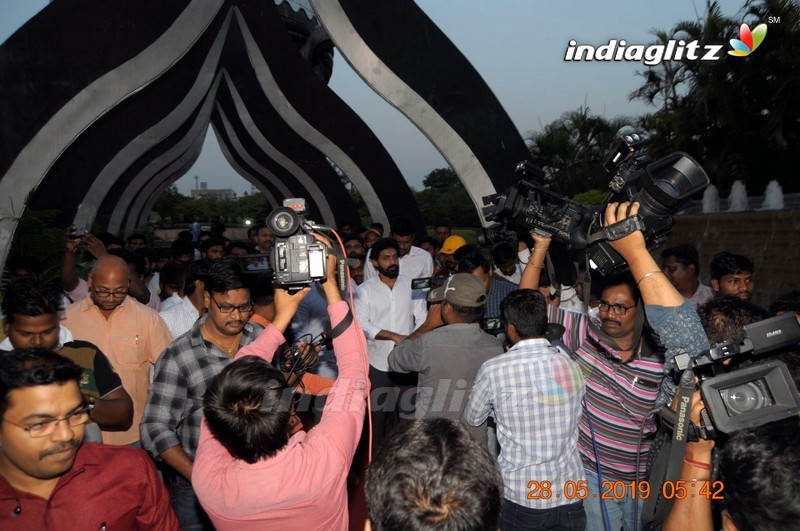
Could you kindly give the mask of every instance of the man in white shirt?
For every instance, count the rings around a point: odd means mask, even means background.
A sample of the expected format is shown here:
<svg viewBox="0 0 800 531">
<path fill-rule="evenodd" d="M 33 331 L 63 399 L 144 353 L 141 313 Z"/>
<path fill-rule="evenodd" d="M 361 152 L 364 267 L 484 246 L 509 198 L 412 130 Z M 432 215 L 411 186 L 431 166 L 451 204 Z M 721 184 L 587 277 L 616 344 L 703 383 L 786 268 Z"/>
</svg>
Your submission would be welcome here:
<svg viewBox="0 0 800 531">
<path fill-rule="evenodd" d="M 190 330 L 199 317 L 203 315 L 206 310 L 204 300 L 205 282 L 209 269 L 209 264 L 204 261 L 193 261 L 186 266 L 184 288 L 184 296 L 181 302 L 166 311 L 159 312 L 160 316 L 167 326 L 174 340 Z"/>
<path fill-rule="evenodd" d="M 399 273 L 399 245 L 394 239 L 384 238 L 375 243 L 371 250 L 374 257 L 371 261 L 378 275 L 364 282 L 355 294 L 355 317 L 365 333 L 370 363 L 369 374 L 372 389 L 370 394 L 373 429 L 373 450 L 377 449 L 384 436 L 395 426 L 398 416 L 395 412 L 398 405 L 410 415 L 406 418 L 413 418 L 414 410 L 411 398 L 416 382 L 408 376 L 390 372 L 388 357 L 394 346 L 402 341 L 424 322 L 427 316 L 426 303 L 423 292 L 411 290 L 411 279 Z"/>
<path fill-rule="evenodd" d="M 392 223 L 390 237 L 397 242 L 400 274 L 410 279 L 431 277 L 433 272 L 433 261 L 430 254 L 424 250 L 413 245 L 414 231 L 412 224 L 407 219 L 400 219 Z M 367 280 L 377 276 L 378 272 L 373 264 L 371 249 L 366 261 L 363 277 Z"/>
</svg>

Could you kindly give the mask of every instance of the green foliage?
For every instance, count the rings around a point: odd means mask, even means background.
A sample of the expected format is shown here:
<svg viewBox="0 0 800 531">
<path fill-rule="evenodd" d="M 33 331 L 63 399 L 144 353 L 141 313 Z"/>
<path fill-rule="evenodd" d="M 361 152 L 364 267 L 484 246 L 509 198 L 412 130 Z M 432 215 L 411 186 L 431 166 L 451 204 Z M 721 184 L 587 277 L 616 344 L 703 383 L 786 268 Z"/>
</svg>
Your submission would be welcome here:
<svg viewBox="0 0 800 531">
<path fill-rule="evenodd" d="M 758 24 L 767 22 L 769 17 L 780 17 L 780 23 L 769 23 L 766 41 L 752 55 L 745 57 L 725 56 L 721 61 L 665 61 L 640 73 L 644 84 L 630 95 L 630 99 L 640 99 L 658 107 L 657 111 L 639 118 L 639 126 L 650 132 L 649 150 L 656 157 L 679 150 L 688 152 L 701 163 L 721 192 L 726 194 L 734 180 L 742 180 L 753 193 L 761 193 L 770 180 L 777 179 L 787 193 L 800 191 L 800 181 L 795 177 L 800 163 L 800 62 L 800 5 L 791 0 L 746 0 L 742 11 L 733 18 L 723 17 L 716 1 L 709 3 L 702 20 L 679 22 L 668 31 L 656 31 L 659 43 L 674 38 L 711 43 L 726 44 L 730 38 L 738 38 L 739 27 L 743 19 L 753 29 Z"/>
<path fill-rule="evenodd" d="M 449 221 L 452 225 L 460 227 L 479 227 L 480 223 L 475 206 L 465 188 L 453 170 L 449 168 L 434 169 L 422 179 L 425 189 L 413 193 L 427 225 L 431 225 L 442 220 Z"/>
<path fill-rule="evenodd" d="M 40 263 L 43 278 L 49 281 L 57 278 L 60 270 L 61 254 L 64 244 L 64 234 L 62 230 L 53 228 L 54 221 L 61 212 L 57 210 L 48 210 L 32 211 L 24 205 L 22 211 L 19 215 L 11 215 L 17 222 L 17 227 L 8 253 L 8 257 L 33 257 Z M 27 205 L 34 192 L 32 190 L 25 199 L 25 205 Z"/>
<path fill-rule="evenodd" d="M 606 197 L 607 193 L 601 190 L 595 189 L 591 189 L 584 192 L 577 194 L 573 197 L 574 200 L 582 204 L 589 205 L 600 205 Z"/>
<path fill-rule="evenodd" d="M 194 198 L 185 196 L 179 193 L 177 187 L 173 186 L 163 192 L 154 205 L 153 211 L 159 215 L 164 223 L 179 224 L 188 223 L 195 219 L 200 221 L 212 219 L 218 215 L 225 223 L 240 223 L 247 219 L 262 222 L 265 218 L 270 208 L 266 199 L 262 194 L 254 194 L 246 195 L 234 200 L 226 200 L 209 197 L 202 197 Z"/>
<path fill-rule="evenodd" d="M 567 112 L 558 119 L 546 126 L 542 132 L 529 133 L 528 138 L 532 157 L 545 172 L 545 179 L 550 183 L 553 190 L 568 196 L 572 196 L 589 188 L 597 188 L 605 186 L 609 178 L 603 169 L 603 163 L 616 138 L 630 126 L 632 122 L 628 117 L 618 117 L 610 120 L 598 115 L 592 115 L 588 107 L 582 107 L 575 111 Z"/>
</svg>

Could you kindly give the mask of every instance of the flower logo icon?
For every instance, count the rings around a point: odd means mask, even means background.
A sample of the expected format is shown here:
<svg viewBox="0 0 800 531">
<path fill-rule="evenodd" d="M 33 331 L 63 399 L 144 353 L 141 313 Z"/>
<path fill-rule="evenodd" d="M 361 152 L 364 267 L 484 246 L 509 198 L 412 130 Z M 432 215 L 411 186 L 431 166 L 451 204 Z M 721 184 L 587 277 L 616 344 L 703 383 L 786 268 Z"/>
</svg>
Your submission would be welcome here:
<svg viewBox="0 0 800 531">
<path fill-rule="evenodd" d="M 733 49 L 728 51 L 729 55 L 742 57 L 747 56 L 757 49 L 765 38 L 767 31 L 767 25 L 762 23 L 757 26 L 752 32 L 747 24 L 743 23 L 740 27 L 739 32 L 739 39 L 731 39 L 730 44 Z"/>
</svg>

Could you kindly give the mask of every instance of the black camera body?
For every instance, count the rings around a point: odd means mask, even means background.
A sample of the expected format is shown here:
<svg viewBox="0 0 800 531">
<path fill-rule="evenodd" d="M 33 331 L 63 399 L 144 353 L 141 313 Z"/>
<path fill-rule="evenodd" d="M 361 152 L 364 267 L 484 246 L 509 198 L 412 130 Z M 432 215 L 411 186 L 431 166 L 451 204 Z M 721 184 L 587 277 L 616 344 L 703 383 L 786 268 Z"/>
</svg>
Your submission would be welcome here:
<svg viewBox="0 0 800 531">
<path fill-rule="evenodd" d="M 305 199 L 293 198 L 283 200 L 283 206 L 276 208 L 267 216 L 266 223 L 276 236 L 271 258 L 274 274 L 274 283 L 278 286 L 293 288 L 298 288 L 327 278 L 327 261 L 328 247 L 317 240 L 311 233 L 317 227 L 306 219 Z"/>
<path fill-rule="evenodd" d="M 566 243 L 572 249 L 585 249 L 590 267 L 605 276 L 625 264 L 624 260 L 607 242 L 624 236 L 635 230 L 642 230 L 649 250 L 657 249 L 668 237 L 674 223 L 672 215 L 695 194 L 705 189 L 710 182 L 706 173 L 695 160 L 685 153 L 674 153 L 648 165 L 650 158 L 642 148 L 643 140 L 638 134 L 623 135 L 603 166 L 613 175 L 609 185 L 610 191 L 600 208 L 586 206 L 552 192 L 538 181 L 541 171 L 528 161 L 517 164 L 516 172 L 527 178 L 502 193 L 484 197 L 484 220 L 497 223 L 485 230 L 485 239 L 489 242 L 514 239 L 519 232 L 538 231 Z M 603 214 L 607 205 L 615 201 L 637 201 L 641 205 L 635 222 L 619 227 L 603 227 Z"/>
<path fill-rule="evenodd" d="M 772 353 L 786 347 L 800 343 L 800 326 L 794 313 L 788 313 L 743 326 L 746 336 L 742 343 L 728 343 L 716 346 L 693 359 L 684 354 L 677 356 L 675 362 L 678 370 L 691 370 L 700 381 L 700 387 L 707 414 L 704 418 L 702 429 L 706 437 L 716 437 L 717 432 L 729 434 L 742 429 L 755 427 L 792 416 L 800 413 L 800 395 L 786 365 L 778 360 L 772 360 L 722 373 L 724 361 L 745 354 L 758 355 Z"/>
</svg>

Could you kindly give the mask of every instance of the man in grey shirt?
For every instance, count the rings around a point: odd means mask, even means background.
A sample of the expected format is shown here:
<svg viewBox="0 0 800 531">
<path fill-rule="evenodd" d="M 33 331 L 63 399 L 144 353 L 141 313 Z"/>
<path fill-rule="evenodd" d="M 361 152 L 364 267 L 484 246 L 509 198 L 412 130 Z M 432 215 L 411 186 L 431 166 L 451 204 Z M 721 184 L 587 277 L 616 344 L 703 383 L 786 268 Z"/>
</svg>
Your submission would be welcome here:
<svg viewBox="0 0 800 531">
<path fill-rule="evenodd" d="M 389 355 L 388 362 L 391 370 L 402 373 L 419 372 L 417 399 L 415 413 L 416 418 L 447 418 L 459 421 L 478 370 L 485 361 L 503 352 L 501 340 L 481 330 L 479 323 L 487 299 L 483 282 L 477 277 L 469 273 L 458 273 L 448 278 L 444 285 L 431 291 L 428 296 L 428 301 L 434 303 L 428 312 L 439 312 L 442 321 L 434 324 L 435 328 L 416 337 L 412 336 L 398 344 Z M 478 427 L 467 426 L 472 435 L 482 444 L 487 444 L 486 424 Z M 428 323 L 435 321 L 429 317 Z"/>
</svg>

